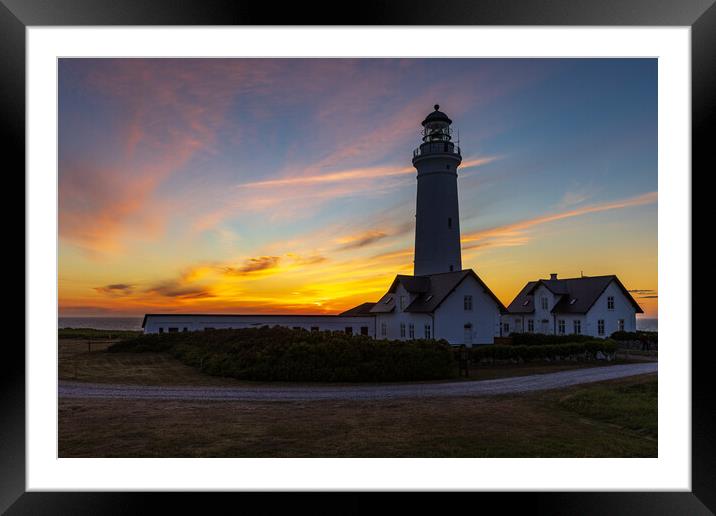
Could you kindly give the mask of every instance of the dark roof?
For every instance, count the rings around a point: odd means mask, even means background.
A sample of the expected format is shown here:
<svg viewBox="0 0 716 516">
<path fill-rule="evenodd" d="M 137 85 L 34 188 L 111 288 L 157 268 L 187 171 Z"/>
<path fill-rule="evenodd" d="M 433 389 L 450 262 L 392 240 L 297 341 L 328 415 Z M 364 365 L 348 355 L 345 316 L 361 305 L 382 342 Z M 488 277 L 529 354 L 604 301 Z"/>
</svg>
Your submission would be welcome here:
<svg viewBox="0 0 716 516">
<path fill-rule="evenodd" d="M 435 110 L 426 116 L 422 123 L 423 126 L 430 122 L 435 121 L 444 121 L 451 125 L 452 121 L 445 113 L 439 111 L 439 106 L 437 103 L 434 107 Z"/>
<path fill-rule="evenodd" d="M 555 313 L 587 313 L 612 281 L 614 281 L 639 314 L 644 312 L 628 291 L 615 275 L 598 276 L 534 281 L 528 283 L 508 307 L 509 313 L 530 313 L 534 311 L 534 300 L 526 307 L 522 306 L 525 300 L 532 297 L 534 290 L 542 284 L 559 298 L 551 311 Z"/>
<path fill-rule="evenodd" d="M 484 290 L 496 303 L 501 311 L 506 311 L 504 306 L 472 269 L 421 276 L 398 275 L 393 282 L 382 300 L 391 299 L 382 309 L 382 301 L 378 302 L 371 312 L 387 312 L 392 311 L 395 305 L 394 294 L 398 284 L 402 284 L 408 292 L 417 294 L 413 301 L 405 308 L 405 312 L 420 313 L 433 313 L 440 305 L 457 287 L 464 279 L 471 276 L 477 280 Z"/>
<path fill-rule="evenodd" d="M 337 315 L 340 316 L 360 316 L 371 315 L 370 311 L 376 303 L 372 302 L 366 302 L 345 311 Z"/>
<path fill-rule="evenodd" d="M 534 300 L 531 294 L 532 289 L 537 282 L 538 281 L 532 281 L 527 283 L 523 289 L 518 294 L 506 309 L 510 313 L 534 313 Z"/>
<path fill-rule="evenodd" d="M 389 291 L 370 309 L 370 313 L 388 313 L 393 311 L 395 307 L 395 303 L 392 292 Z"/>
</svg>

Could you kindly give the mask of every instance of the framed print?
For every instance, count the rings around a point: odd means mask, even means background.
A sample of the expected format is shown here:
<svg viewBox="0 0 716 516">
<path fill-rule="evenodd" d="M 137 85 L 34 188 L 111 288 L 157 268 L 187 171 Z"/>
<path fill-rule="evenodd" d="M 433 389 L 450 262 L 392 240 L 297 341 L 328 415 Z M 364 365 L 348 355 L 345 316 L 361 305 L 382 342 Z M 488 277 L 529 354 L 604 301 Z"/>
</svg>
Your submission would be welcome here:
<svg viewBox="0 0 716 516">
<path fill-rule="evenodd" d="M 708 347 L 692 345 L 691 170 L 713 165 L 706 135 L 713 118 L 716 8 L 707 0 L 647 7 L 628 2 L 479 5 L 377 4 L 346 20 L 318 6 L 319 18 L 292 8 L 277 13 L 221 2 L 176 6 L 2 0 L 3 102 L 9 147 L 26 169 L 26 338 L 3 382 L 3 483 L 0 506 L 9 513 L 138 511 L 148 498 L 115 491 L 467 491 L 508 505 L 525 502 L 555 513 L 708 513 L 715 509 Z M 356 494 L 347 499 L 348 509 L 372 501 Z M 520 491 L 522 498 L 490 491 Z"/>
</svg>

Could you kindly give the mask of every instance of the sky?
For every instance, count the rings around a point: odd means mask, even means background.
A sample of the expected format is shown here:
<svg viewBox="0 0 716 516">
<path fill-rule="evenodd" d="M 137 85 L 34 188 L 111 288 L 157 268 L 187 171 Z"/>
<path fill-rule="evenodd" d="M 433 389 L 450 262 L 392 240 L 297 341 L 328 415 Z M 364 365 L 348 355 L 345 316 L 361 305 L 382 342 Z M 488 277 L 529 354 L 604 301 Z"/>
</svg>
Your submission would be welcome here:
<svg viewBox="0 0 716 516">
<path fill-rule="evenodd" d="M 657 250 L 657 59 L 437 59 L 59 59 L 59 312 L 61 316 L 132 316 L 147 313 L 335 313 L 382 296 L 396 274 L 412 274 L 416 180 L 411 151 L 420 144 L 420 123 L 437 102 L 452 119 L 464 157 L 458 175 L 463 268 L 472 268 L 506 305 L 528 281 L 559 273 L 559 277 L 616 274 L 650 317 L 658 317 Z"/>
</svg>

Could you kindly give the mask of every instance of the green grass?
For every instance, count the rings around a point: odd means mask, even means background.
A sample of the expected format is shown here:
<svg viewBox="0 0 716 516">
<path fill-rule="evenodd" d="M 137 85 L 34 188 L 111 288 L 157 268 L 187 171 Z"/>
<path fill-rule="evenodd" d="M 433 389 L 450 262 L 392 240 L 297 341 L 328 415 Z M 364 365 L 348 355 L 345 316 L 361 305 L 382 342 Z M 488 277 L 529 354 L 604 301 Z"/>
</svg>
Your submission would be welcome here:
<svg viewBox="0 0 716 516">
<path fill-rule="evenodd" d="M 84 328 L 62 328 L 58 330 L 58 335 L 59 339 L 76 339 L 99 340 L 116 340 L 127 339 L 137 337 L 143 333 L 140 331 L 118 330 L 103 330 Z"/>
<path fill-rule="evenodd" d="M 657 419 L 657 398 L 658 384 L 656 379 L 650 382 L 631 384 L 616 387 L 605 385 L 596 386 L 578 391 L 560 400 L 560 406 L 586 417 L 632 430 L 654 438 L 658 438 Z"/>
</svg>

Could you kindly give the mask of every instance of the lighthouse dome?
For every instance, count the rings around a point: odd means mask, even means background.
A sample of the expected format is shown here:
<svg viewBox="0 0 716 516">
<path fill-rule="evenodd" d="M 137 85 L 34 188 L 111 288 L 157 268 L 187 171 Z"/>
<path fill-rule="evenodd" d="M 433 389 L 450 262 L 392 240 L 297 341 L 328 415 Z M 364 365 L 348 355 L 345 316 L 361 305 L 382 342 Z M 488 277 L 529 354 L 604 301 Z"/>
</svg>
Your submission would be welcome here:
<svg viewBox="0 0 716 516">
<path fill-rule="evenodd" d="M 427 115 L 425 119 L 423 120 L 422 125 L 425 126 L 432 122 L 445 122 L 450 125 L 453 121 L 443 112 L 439 111 L 440 106 L 436 103 L 434 106 L 434 111 Z"/>
</svg>

